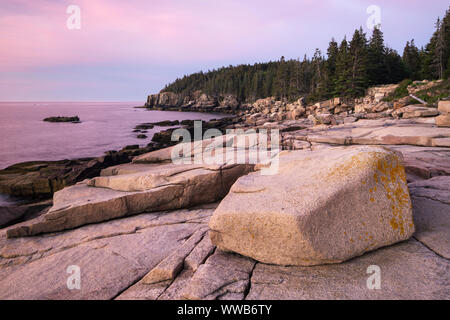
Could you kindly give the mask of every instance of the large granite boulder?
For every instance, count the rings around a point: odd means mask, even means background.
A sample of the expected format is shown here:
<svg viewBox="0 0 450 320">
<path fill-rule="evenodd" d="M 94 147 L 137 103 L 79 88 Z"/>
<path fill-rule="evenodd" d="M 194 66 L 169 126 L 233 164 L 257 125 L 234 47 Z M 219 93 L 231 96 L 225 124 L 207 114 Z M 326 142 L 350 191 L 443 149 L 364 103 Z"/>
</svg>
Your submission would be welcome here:
<svg viewBox="0 0 450 320">
<path fill-rule="evenodd" d="M 285 152 L 280 157 L 278 174 L 266 176 L 256 172 L 240 178 L 232 187 L 230 192 L 220 204 L 210 221 L 212 243 L 221 249 L 233 251 L 265 263 L 284 265 L 314 265 L 341 262 L 375 249 L 408 239 L 414 232 L 411 203 L 401 154 L 382 147 L 336 147 L 331 154 L 329 150 Z"/>
</svg>

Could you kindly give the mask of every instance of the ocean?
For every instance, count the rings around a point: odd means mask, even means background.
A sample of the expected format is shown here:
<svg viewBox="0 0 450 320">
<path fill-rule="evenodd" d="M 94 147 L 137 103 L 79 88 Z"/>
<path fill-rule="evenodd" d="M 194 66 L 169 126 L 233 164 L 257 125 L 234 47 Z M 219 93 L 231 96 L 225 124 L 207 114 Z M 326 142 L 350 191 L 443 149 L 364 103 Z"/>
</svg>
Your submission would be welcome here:
<svg viewBox="0 0 450 320">
<path fill-rule="evenodd" d="M 146 122 L 156 122 L 166 120 L 209 120 L 223 117 L 223 115 L 191 112 L 155 111 L 134 107 L 142 105 L 143 102 L 0 102 L 0 170 L 16 163 L 37 160 L 58 160 L 100 156 L 107 150 L 118 150 L 128 145 L 137 144 L 144 146 L 150 142 L 154 133 L 170 127 L 157 127 L 147 130 L 147 139 L 137 139 L 137 133 L 132 132 L 136 125 Z M 53 123 L 41 121 L 46 117 L 57 116 L 76 116 L 80 117 L 81 123 Z M 7 201 L 5 196 L 0 195 L 0 202 Z"/>
</svg>

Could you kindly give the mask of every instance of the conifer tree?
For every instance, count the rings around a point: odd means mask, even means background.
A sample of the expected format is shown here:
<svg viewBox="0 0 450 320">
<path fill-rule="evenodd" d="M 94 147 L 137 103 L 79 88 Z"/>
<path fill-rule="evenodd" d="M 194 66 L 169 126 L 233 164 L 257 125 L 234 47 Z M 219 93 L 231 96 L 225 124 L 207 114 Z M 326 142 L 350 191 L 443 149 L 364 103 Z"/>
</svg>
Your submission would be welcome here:
<svg viewBox="0 0 450 320">
<path fill-rule="evenodd" d="M 349 49 L 351 60 L 351 80 L 350 87 L 348 93 L 351 96 L 355 97 L 360 96 L 364 94 L 365 90 L 368 86 L 369 80 L 367 71 L 368 67 L 368 55 L 367 40 L 365 34 L 361 27 L 359 30 L 355 30 L 353 37 L 350 43 Z"/>
<path fill-rule="evenodd" d="M 386 75 L 387 71 L 385 59 L 386 51 L 386 47 L 385 49 L 383 34 L 379 27 L 375 27 L 371 38 L 369 43 L 368 54 L 368 69 L 369 79 L 370 85 L 377 85 L 387 83 L 387 79 Z"/>
<path fill-rule="evenodd" d="M 325 89 L 326 87 L 327 96 L 331 97 L 333 94 L 335 90 L 336 74 L 336 68 L 337 58 L 339 50 L 338 44 L 333 37 L 332 39 L 327 50 L 326 73 L 326 81 L 324 85 Z"/>
<path fill-rule="evenodd" d="M 351 81 L 351 57 L 349 51 L 348 43 L 345 36 L 339 47 L 336 62 L 336 71 L 334 88 L 335 88 L 333 95 L 337 96 L 348 97 L 350 93 Z"/>
<path fill-rule="evenodd" d="M 406 72 L 408 77 L 413 80 L 417 80 L 421 79 L 421 68 L 422 70 L 421 56 L 419 50 L 416 46 L 413 38 L 411 41 L 407 41 L 406 45 L 404 49 L 402 58 L 405 65 Z"/>
</svg>

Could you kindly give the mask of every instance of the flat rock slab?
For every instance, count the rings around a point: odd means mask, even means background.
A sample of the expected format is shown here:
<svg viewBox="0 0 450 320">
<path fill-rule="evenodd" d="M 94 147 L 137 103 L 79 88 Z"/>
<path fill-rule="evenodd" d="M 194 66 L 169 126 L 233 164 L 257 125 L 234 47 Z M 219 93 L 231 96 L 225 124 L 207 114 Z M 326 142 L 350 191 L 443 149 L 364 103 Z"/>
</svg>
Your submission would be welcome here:
<svg viewBox="0 0 450 320">
<path fill-rule="evenodd" d="M 284 267 L 257 263 L 252 275 L 250 291 L 246 298 L 250 300 L 263 300 L 267 299 L 284 300 L 322 299 L 340 300 L 349 299 L 353 300 L 396 299 L 441 299 L 446 300 L 450 299 L 450 262 L 440 257 L 415 240 L 413 239 L 387 248 L 383 248 L 341 264 L 310 267 Z M 369 289 L 367 285 L 368 279 L 373 275 L 373 271 L 368 272 L 369 266 L 378 266 L 380 273 L 380 289 Z"/>
<path fill-rule="evenodd" d="M 388 149 L 380 147 L 346 147 L 332 150 L 287 152 L 280 157 L 278 174 L 270 176 L 263 176 L 256 172 L 240 178 L 233 186 L 230 192 L 219 205 L 209 223 L 212 243 L 222 249 L 239 253 L 265 263 L 284 265 L 312 265 L 341 262 L 375 249 L 408 239 L 414 232 L 411 203 L 404 170 L 401 155 Z"/>
<path fill-rule="evenodd" d="M 421 197 L 432 199 L 441 202 L 445 204 L 450 205 L 450 176 L 437 176 L 430 179 L 418 181 L 409 184 L 412 194 L 416 196 Z"/>
<path fill-rule="evenodd" d="M 450 175 L 450 148 L 440 147 L 425 147 L 402 145 L 398 145 L 394 146 L 390 145 L 387 147 L 400 152 L 403 154 L 404 164 L 408 177 L 409 178 L 429 179 L 433 177 L 440 176 Z"/>
<path fill-rule="evenodd" d="M 215 299 L 224 299 L 241 300 L 245 297 L 249 284 L 251 273 L 255 265 L 255 261 L 246 257 L 217 250 L 216 252 L 207 259 L 205 264 L 201 265 L 183 289 L 181 293 L 181 298 L 195 300 L 204 299 L 208 300 Z"/>
<path fill-rule="evenodd" d="M 4 230 L 0 234 L 0 272 L 2 276 L 0 280 L 0 299 L 112 299 L 131 286 L 181 246 L 199 230 L 204 229 L 213 209 L 197 209 L 168 212 L 150 213 L 86 226 L 73 230 L 49 235 L 11 239 L 7 239 Z M 67 283 L 71 274 L 66 272 L 69 266 L 79 266 L 81 276 L 81 289 L 69 289 Z"/>
<path fill-rule="evenodd" d="M 173 280 L 183 268 L 185 259 L 202 239 L 207 229 L 196 231 L 190 238 L 173 253 L 162 261 L 154 268 L 142 279 L 142 283 L 147 284 L 157 283 L 168 280 Z"/>
<path fill-rule="evenodd" d="M 307 130 L 303 133 L 308 142 L 315 142 L 346 145 L 354 144 L 369 145 L 412 145 L 433 147 L 432 146 L 450 147 L 448 144 L 448 138 L 450 138 L 450 128 L 440 128 L 435 125 L 421 122 L 413 119 L 403 120 L 380 119 L 378 120 L 359 120 L 358 122 L 348 123 L 330 128 L 326 127 L 318 127 Z"/>
<path fill-rule="evenodd" d="M 450 259 L 450 176 L 442 176 L 422 181 L 417 181 L 409 184 L 410 188 L 413 205 L 414 220 L 417 227 L 414 237 L 436 253 L 437 254 L 447 259 Z"/>
<path fill-rule="evenodd" d="M 223 198 L 237 178 L 253 170 L 254 165 L 241 164 L 237 165 L 220 165 L 204 166 L 164 164 L 157 166 L 153 164 L 127 164 L 109 169 L 105 172 L 114 174 L 110 176 L 104 175 L 61 190 L 54 195 L 54 205 L 47 213 L 27 223 L 8 229 L 7 233 L 8 237 L 30 236 L 42 233 L 59 231 L 126 216 L 147 212 L 186 208 L 206 203 L 213 203 Z"/>
</svg>

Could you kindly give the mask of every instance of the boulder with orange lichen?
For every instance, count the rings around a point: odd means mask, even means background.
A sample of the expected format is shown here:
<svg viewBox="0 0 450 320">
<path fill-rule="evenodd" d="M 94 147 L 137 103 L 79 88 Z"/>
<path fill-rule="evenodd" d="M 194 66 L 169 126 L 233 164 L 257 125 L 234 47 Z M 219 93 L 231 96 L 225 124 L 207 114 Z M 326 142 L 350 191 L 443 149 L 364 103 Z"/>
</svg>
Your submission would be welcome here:
<svg viewBox="0 0 450 320">
<path fill-rule="evenodd" d="M 412 215 L 412 207 L 401 154 L 384 147 L 365 146 L 367 147 L 336 147 L 332 153 L 326 150 L 316 151 L 301 151 L 287 152 L 280 157 L 278 174 L 272 175 L 262 175 L 257 172 L 239 178 L 229 193 L 216 210 L 209 223 L 212 242 L 221 249 L 236 252 L 265 263 L 284 265 L 315 265 L 341 262 L 369 251 L 410 238 L 415 230 Z"/>
</svg>

